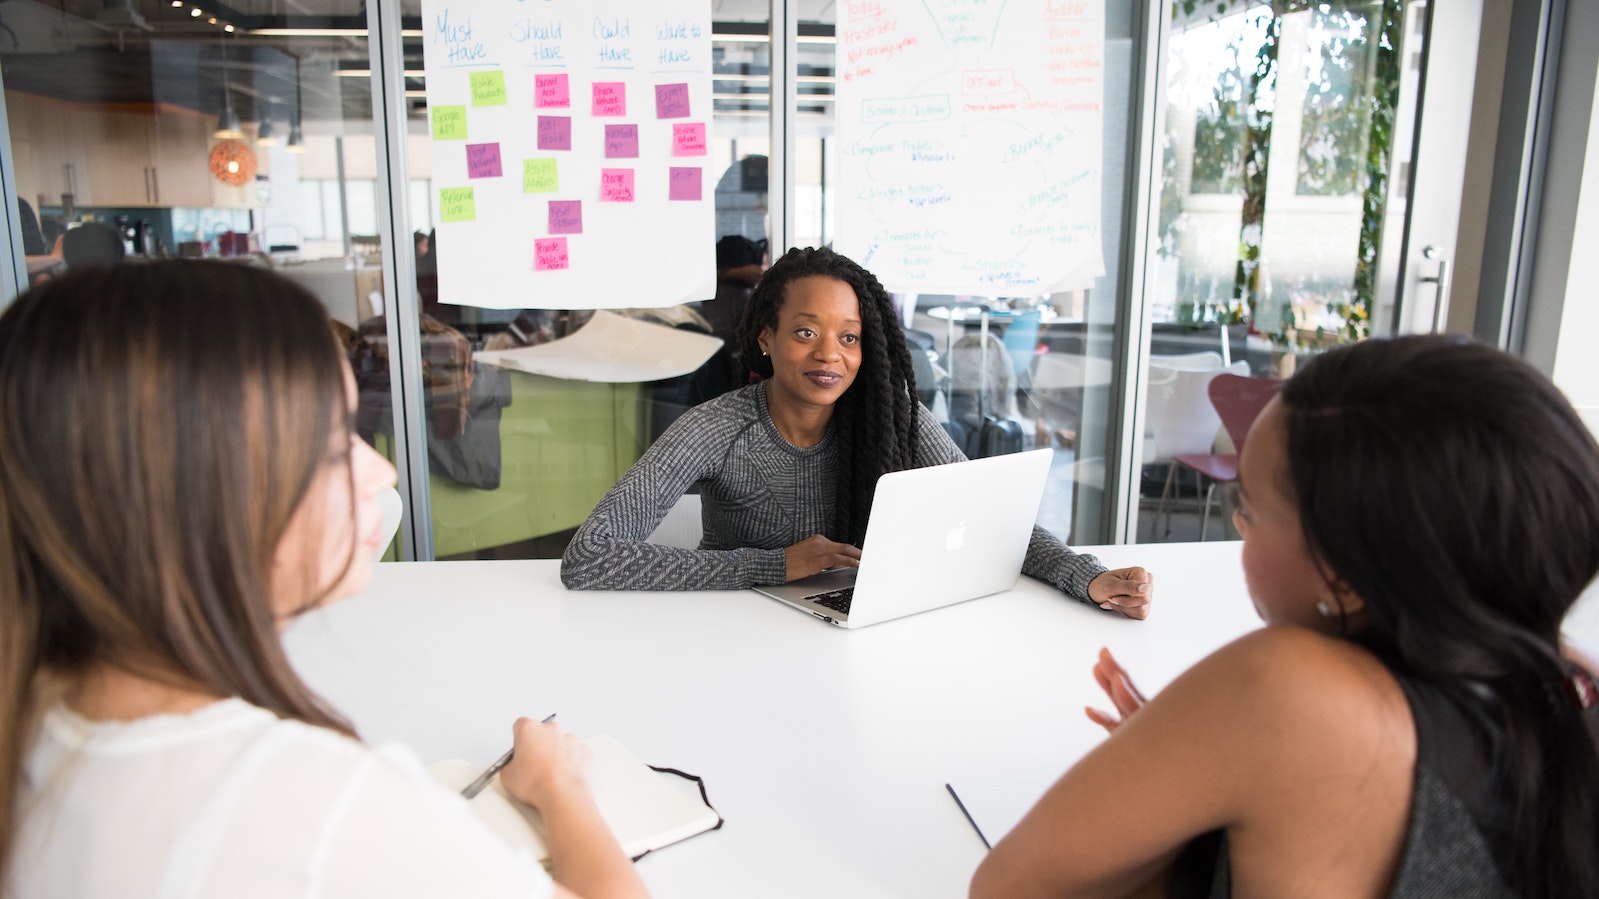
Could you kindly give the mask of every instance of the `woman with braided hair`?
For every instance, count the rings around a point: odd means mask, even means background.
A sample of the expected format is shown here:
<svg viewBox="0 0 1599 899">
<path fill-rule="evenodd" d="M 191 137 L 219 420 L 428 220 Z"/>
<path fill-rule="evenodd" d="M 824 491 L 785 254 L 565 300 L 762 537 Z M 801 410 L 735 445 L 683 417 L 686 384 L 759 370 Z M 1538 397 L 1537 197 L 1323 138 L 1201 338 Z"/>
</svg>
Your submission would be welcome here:
<svg viewBox="0 0 1599 899">
<path fill-rule="evenodd" d="M 875 277 L 853 261 L 827 248 L 792 248 L 767 271 L 753 293 L 736 335 L 743 364 L 759 381 L 695 407 L 679 418 L 608 492 L 574 536 L 563 557 L 562 580 L 571 589 L 687 590 L 736 589 L 789 582 L 833 568 L 857 566 L 878 477 L 892 471 L 963 461 L 965 457 L 915 397 L 911 360 L 891 299 Z M 1153 587 L 1151 575 L 1140 567 L 1108 572 L 1093 556 L 1074 553 L 1049 532 L 1035 527 L 1022 572 L 1052 584 L 1069 595 L 1134 618 L 1146 618 Z M 702 497 L 703 536 L 698 549 L 668 547 L 644 542 L 677 500 L 696 485 Z"/>
</svg>

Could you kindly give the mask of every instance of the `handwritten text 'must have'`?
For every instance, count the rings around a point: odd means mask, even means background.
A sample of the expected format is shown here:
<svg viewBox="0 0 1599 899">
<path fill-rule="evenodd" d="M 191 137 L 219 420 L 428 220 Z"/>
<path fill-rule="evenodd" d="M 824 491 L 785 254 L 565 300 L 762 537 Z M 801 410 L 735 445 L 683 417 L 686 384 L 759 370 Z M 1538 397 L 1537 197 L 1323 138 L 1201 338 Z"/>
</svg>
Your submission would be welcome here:
<svg viewBox="0 0 1599 899">
<path fill-rule="evenodd" d="M 515 44 L 534 44 L 537 63 L 561 63 L 566 61 L 563 44 L 565 23 L 560 19 L 536 20 L 523 17 L 508 24 L 508 35 Z M 434 39 L 444 43 L 449 64 L 488 62 L 489 50 L 477 37 L 470 18 L 451 20 L 451 9 L 447 9 L 435 19 Z M 632 39 L 632 23 L 630 19 L 593 17 L 589 34 L 600 41 L 597 54 L 599 64 L 630 65 L 634 62 L 631 45 L 621 43 Z M 655 39 L 663 43 L 681 43 L 696 40 L 704 34 L 701 25 L 687 22 L 660 22 L 655 25 Z M 682 46 L 661 48 L 657 63 L 684 63 L 692 61 L 692 51 Z"/>
</svg>

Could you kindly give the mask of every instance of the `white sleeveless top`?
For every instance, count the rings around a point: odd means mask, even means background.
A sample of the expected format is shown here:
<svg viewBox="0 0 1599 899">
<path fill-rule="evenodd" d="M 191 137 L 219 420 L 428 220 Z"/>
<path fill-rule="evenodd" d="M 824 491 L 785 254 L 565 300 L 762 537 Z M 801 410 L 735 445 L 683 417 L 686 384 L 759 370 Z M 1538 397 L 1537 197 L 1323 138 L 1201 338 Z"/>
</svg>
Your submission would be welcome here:
<svg viewBox="0 0 1599 899">
<path fill-rule="evenodd" d="M 324 729 L 282 719 L 240 700 L 230 698 L 186 715 L 159 715 L 130 722 L 90 722 L 58 704 L 47 713 L 26 767 L 7 897 L 157 897 L 161 899 L 289 897 L 549 897 L 554 885 L 532 854 L 510 847 L 473 817 L 462 798 L 433 781 L 413 752 L 397 745 L 373 748 Z"/>
</svg>

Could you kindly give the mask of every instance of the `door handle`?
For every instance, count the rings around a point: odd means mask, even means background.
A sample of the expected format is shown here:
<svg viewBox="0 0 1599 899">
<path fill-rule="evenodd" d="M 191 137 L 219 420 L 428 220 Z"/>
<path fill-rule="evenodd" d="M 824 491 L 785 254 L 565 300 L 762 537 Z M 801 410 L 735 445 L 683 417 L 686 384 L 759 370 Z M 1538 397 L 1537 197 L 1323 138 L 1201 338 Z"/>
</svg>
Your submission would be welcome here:
<svg viewBox="0 0 1599 899">
<path fill-rule="evenodd" d="M 1423 249 L 1422 255 L 1426 260 L 1438 262 L 1438 270 L 1435 276 L 1417 278 L 1420 284 L 1435 284 L 1437 288 L 1431 333 L 1440 333 L 1443 329 L 1447 316 L 1449 297 L 1448 288 L 1449 262 L 1437 246 L 1429 245 Z"/>
</svg>

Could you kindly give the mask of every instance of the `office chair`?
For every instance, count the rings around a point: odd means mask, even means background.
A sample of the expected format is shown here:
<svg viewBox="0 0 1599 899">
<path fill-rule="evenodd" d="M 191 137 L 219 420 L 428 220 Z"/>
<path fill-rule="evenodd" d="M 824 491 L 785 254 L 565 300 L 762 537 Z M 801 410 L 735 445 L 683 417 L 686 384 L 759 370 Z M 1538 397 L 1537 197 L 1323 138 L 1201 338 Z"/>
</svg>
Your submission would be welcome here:
<svg viewBox="0 0 1599 899">
<path fill-rule="evenodd" d="M 1198 455 L 1210 453 L 1221 425 L 1220 417 L 1206 396 L 1211 381 L 1226 371 L 1241 376 L 1248 374 L 1247 362 L 1240 360 L 1225 369 L 1220 367 L 1196 370 L 1191 367 L 1169 367 L 1152 358 L 1149 368 L 1147 415 L 1149 423 L 1149 441 L 1146 445 L 1144 465 L 1166 465 L 1167 471 L 1154 519 L 1155 533 L 1158 533 L 1162 514 L 1166 516 L 1166 535 L 1170 533 L 1170 502 L 1177 470 L 1176 457 L 1181 454 Z M 1199 363 L 1184 360 L 1178 364 L 1191 366 Z M 1219 362 L 1219 354 L 1209 354 Z"/>
<path fill-rule="evenodd" d="M 1218 484 L 1230 484 L 1237 481 L 1239 456 L 1246 436 L 1252 424 L 1266 405 L 1282 388 L 1282 381 L 1252 378 L 1226 373 L 1216 376 L 1209 384 L 1207 390 L 1210 402 L 1233 444 L 1234 452 L 1227 454 L 1203 453 L 1177 453 L 1172 456 L 1175 463 L 1194 471 L 1210 481 L 1205 494 L 1199 540 L 1206 540 L 1211 505 Z M 1223 530 L 1225 535 L 1228 498 L 1233 494 L 1224 490 Z"/>
</svg>

